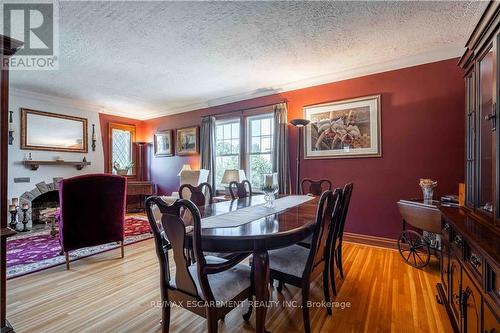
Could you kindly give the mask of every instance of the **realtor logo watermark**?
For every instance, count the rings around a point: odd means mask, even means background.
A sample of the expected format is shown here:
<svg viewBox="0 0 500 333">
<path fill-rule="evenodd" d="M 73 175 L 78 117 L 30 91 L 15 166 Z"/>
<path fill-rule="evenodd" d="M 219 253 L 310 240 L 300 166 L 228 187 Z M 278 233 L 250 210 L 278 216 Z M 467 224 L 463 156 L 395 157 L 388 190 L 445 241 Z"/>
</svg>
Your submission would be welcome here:
<svg viewBox="0 0 500 333">
<path fill-rule="evenodd" d="M 4 59 L 3 68 L 7 67 L 11 70 L 58 70 L 59 42 L 59 5 L 57 1 L 39 0 L 22 0 L 13 2 L 3 2 L 1 9 L 2 24 L 3 30 L 2 34 L 25 43 L 23 45 L 14 56 Z"/>
</svg>

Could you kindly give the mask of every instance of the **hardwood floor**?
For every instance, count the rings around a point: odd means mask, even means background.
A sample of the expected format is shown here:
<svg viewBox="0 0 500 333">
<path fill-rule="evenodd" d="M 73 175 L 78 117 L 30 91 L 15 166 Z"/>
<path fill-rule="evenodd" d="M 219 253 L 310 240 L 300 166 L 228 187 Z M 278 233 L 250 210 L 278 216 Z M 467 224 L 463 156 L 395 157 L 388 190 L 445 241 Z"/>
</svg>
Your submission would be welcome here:
<svg viewBox="0 0 500 333">
<path fill-rule="evenodd" d="M 153 306 L 154 302 L 160 301 L 158 281 L 158 266 L 152 239 L 125 247 L 125 259 L 120 259 L 119 249 L 73 262 L 69 272 L 62 266 L 7 281 L 7 317 L 18 332 L 160 332 L 160 309 Z M 413 268 L 403 263 L 397 251 L 352 244 L 344 244 L 344 268 L 346 276 L 343 282 L 337 274 L 339 294 L 333 301 L 350 303 L 350 307 L 334 309 L 332 316 L 327 316 L 325 308 L 311 308 L 312 332 L 452 332 L 444 308 L 435 301 L 435 285 L 439 278 L 437 259 L 432 260 L 430 267 L 424 271 Z M 303 332 L 301 308 L 286 307 L 281 304 L 268 310 L 266 327 L 273 332 Z M 206 323 L 204 319 L 179 308 L 172 308 L 170 332 L 206 332 Z M 219 323 L 219 332 L 252 332 L 255 318 L 254 314 L 249 325 L 241 317 L 244 309 L 239 308 L 229 314 L 224 322 Z M 271 293 L 273 301 L 295 301 L 300 304 L 300 289 L 286 285 L 281 295 L 274 288 Z M 321 276 L 311 287 L 311 300 L 320 302 L 322 298 Z"/>
</svg>

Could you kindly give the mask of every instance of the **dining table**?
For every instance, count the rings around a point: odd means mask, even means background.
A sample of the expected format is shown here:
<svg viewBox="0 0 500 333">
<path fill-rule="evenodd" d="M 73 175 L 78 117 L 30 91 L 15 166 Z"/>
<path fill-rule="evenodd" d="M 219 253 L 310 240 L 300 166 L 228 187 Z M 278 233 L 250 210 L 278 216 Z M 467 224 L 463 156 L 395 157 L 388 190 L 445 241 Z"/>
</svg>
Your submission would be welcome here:
<svg viewBox="0 0 500 333">
<path fill-rule="evenodd" d="M 202 245 L 203 251 L 225 253 L 248 253 L 253 255 L 255 301 L 253 303 L 256 316 L 256 324 L 255 331 L 261 333 L 266 332 L 265 325 L 267 307 L 269 303 L 269 251 L 295 244 L 313 233 L 318 202 L 318 197 L 279 195 L 273 207 L 266 207 L 264 195 L 255 195 L 250 197 L 228 201 L 214 203 L 198 207 L 202 220 Z"/>
</svg>

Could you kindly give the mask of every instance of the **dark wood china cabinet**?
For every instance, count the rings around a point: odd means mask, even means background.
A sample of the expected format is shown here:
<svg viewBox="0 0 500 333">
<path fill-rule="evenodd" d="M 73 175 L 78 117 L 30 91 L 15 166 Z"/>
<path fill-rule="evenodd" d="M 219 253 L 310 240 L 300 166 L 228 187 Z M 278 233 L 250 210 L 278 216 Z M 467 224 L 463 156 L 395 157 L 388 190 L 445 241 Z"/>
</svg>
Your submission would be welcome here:
<svg viewBox="0 0 500 333">
<path fill-rule="evenodd" d="M 441 257 L 441 281 L 437 286 L 439 303 L 444 304 L 454 331 L 472 333 L 500 333 L 500 176 L 499 172 L 500 144 L 500 115 L 498 111 L 498 103 L 500 95 L 500 69 L 498 65 L 500 61 L 500 1 L 491 1 L 466 44 L 466 51 L 458 63 L 465 73 L 466 112 L 465 201 L 465 207 L 457 208 L 441 207 L 442 218 Z"/>
<path fill-rule="evenodd" d="M 17 233 L 9 228 L 7 224 L 8 211 L 7 202 L 8 157 L 8 137 L 9 83 L 9 68 L 6 61 L 22 46 L 22 43 L 6 36 L 0 35 L 0 159 L 1 163 L 0 168 L 0 333 L 7 333 L 14 332 L 6 317 L 6 242 L 7 238 Z"/>
<path fill-rule="evenodd" d="M 497 81 L 498 45 L 500 38 L 500 32 L 496 29 L 489 31 L 483 31 L 482 35 L 475 30 L 467 44 L 468 49 L 460 61 L 460 66 L 465 70 L 466 100 L 466 206 L 472 214 L 484 222 L 500 227 L 500 198 L 498 189 L 499 173 L 498 175 L 499 142 L 497 129 L 499 122 L 500 116 L 497 116 L 497 102 L 499 90 Z M 491 3 L 482 19 L 484 19 L 489 10 L 494 9 L 499 5 Z M 479 37 L 489 37 L 484 40 Z M 477 27 L 485 27 L 481 25 Z"/>
</svg>

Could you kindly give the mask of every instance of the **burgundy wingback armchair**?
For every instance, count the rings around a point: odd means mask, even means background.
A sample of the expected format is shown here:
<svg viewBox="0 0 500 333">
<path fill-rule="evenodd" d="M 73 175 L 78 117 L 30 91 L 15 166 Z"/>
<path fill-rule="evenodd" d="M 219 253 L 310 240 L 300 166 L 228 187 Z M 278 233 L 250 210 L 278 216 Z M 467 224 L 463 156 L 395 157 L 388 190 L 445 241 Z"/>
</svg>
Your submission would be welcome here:
<svg viewBox="0 0 500 333">
<path fill-rule="evenodd" d="M 90 174 L 61 180 L 58 184 L 60 204 L 60 213 L 58 218 L 60 243 L 66 259 L 66 268 L 69 269 L 69 251 L 112 242 L 120 242 L 122 259 L 124 254 L 123 244 L 124 236 L 124 226 L 126 198 L 126 177 L 104 174 Z"/>
</svg>

